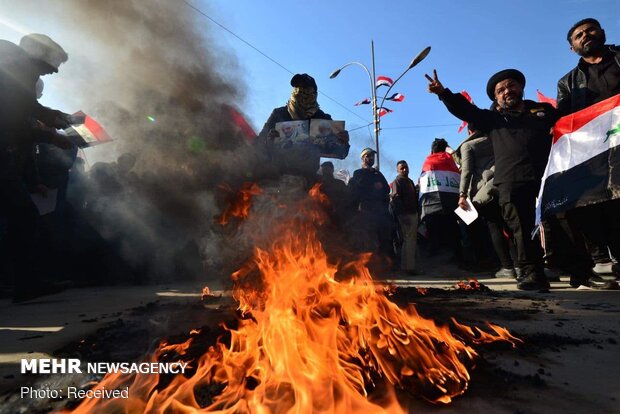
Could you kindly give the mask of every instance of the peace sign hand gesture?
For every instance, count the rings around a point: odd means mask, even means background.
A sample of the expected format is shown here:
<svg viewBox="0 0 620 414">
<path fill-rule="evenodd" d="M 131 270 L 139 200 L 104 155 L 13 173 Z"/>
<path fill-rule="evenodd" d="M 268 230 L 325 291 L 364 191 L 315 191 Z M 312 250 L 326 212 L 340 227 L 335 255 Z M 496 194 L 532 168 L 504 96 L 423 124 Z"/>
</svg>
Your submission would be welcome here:
<svg viewBox="0 0 620 414">
<path fill-rule="evenodd" d="M 433 70 L 434 77 L 432 78 L 427 74 L 425 74 L 426 79 L 429 81 L 428 90 L 431 93 L 437 94 L 438 95 L 442 93 L 445 89 L 441 82 L 439 81 L 436 70 Z"/>
</svg>

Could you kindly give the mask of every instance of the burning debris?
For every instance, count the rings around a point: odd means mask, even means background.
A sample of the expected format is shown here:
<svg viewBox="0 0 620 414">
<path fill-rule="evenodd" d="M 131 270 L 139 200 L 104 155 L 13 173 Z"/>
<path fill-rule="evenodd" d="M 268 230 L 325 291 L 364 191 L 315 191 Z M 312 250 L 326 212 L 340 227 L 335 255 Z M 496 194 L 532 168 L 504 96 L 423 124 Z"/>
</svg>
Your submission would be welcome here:
<svg viewBox="0 0 620 414">
<path fill-rule="evenodd" d="M 253 220 L 266 221 L 264 216 L 255 215 L 261 202 L 267 202 L 263 209 L 272 213 L 267 219 L 269 237 L 257 239 L 253 258 L 233 274 L 234 294 L 240 314 L 237 328 L 227 328 L 229 335 L 198 357 L 186 359 L 198 332 L 179 344 L 162 343 L 148 361 L 187 361 L 192 366 L 191 375 L 177 375 L 163 385 L 159 375 L 108 375 L 96 386 L 108 389 L 129 387 L 129 400 L 84 400 L 74 413 L 107 412 L 153 412 L 202 410 L 208 412 L 234 413 L 285 412 L 313 412 L 336 413 L 356 411 L 382 413 L 406 412 L 397 399 L 398 389 L 435 403 L 447 403 L 467 390 L 470 379 L 469 371 L 478 355 L 472 345 L 505 340 L 514 346 L 520 341 L 503 328 L 489 324 L 490 333 L 463 325 L 453 320 L 451 326 L 441 326 L 420 316 L 413 307 L 402 309 L 388 300 L 382 288 L 377 288 L 366 266 L 367 256 L 345 264 L 331 264 L 318 237 L 317 228 L 321 223 L 320 200 L 314 189 L 313 196 L 283 199 L 272 196 L 258 196 L 245 225 L 251 225 Z M 276 207 L 285 201 L 289 206 L 285 221 Z M 340 269 L 352 276 L 342 280 L 336 275 Z M 268 220 L 276 214 L 281 220 Z"/>
<path fill-rule="evenodd" d="M 455 289 L 465 291 L 472 291 L 487 292 L 491 290 L 485 285 L 481 283 L 475 278 L 470 278 L 466 281 L 462 280 L 457 283 L 454 287 Z"/>
</svg>

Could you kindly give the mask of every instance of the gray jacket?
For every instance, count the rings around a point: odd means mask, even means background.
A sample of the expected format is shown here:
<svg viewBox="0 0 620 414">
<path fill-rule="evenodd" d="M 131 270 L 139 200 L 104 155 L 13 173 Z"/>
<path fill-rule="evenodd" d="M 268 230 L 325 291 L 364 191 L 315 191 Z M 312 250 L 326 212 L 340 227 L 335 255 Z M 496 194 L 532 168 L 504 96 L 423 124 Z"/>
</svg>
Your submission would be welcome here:
<svg viewBox="0 0 620 414">
<path fill-rule="evenodd" d="M 466 141 L 460 146 L 461 164 L 461 175 L 459 191 L 467 194 L 472 201 L 479 191 L 484 187 L 486 183 L 492 176 L 491 169 L 494 164 L 493 147 L 491 141 L 484 136 Z"/>
</svg>

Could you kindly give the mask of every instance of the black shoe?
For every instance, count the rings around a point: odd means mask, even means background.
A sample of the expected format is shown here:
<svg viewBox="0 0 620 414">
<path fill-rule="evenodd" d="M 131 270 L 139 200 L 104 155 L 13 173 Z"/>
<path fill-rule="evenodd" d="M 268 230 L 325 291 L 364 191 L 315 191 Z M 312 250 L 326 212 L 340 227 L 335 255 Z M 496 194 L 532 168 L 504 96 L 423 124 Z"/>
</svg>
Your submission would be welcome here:
<svg viewBox="0 0 620 414">
<path fill-rule="evenodd" d="M 552 282 L 560 282 L 560 277 L 558 273 L 551 270 L 552 269 L 544 268 L 545 278 L 546 276 L 547 281 Z"/>
<path fill-rule="evenodd" d="M 523 280 L 525 276 L 523 271 L 521 268 L 517 267 L 515 267 L 514 270 L 515 270 L 516 278 L 517 282 L 519 282 Z"/>
<path fill-rule="evenodd" d="M 595 275 L 587 279 L 579 278 L 571 276 L 570 281 L 570 285 L 576 288 L 582 285 L 589 287 L 593 289 L 606 290 L 616 290 L 620 289 L 618 283 L 612 280 L 606 280 L 599 276 Z"/>
<path fill-rule="evenodd" d="M 535 290 L 541 292 L 548 292 L 550 286 L 548 281 L 544 277 L 540 277 L 533 274 L 530 274 L 517 283 L 517 288 L 521 290 L 533 291 Z"/>
</svg>

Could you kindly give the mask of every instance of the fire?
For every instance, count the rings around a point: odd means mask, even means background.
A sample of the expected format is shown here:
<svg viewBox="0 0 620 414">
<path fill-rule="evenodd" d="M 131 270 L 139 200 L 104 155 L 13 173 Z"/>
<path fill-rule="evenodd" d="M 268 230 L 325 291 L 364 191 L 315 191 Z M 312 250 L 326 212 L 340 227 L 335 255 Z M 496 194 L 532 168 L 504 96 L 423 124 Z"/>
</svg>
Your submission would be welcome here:
<svg viewBox="0 0 620 414">
<path fill-rule="evenodd" d="M 470 378 L 468 371 L 477 355 L 471 345 L 502 340 L 515 344 L 518 340 L 504 329 L 489 324 L 490 333 L 453 322 L 455 333 L 447 326 L 439 326 L 433 321 L 421 317 L 412 306 L 403 310 L 388 299 L 383 288 L 377 288 L 366 265 L 368 255 L 345 265 L 330 263 L 316 233 L 314 217 L 302 219 L 298 213 L 294 219 L 274 225 L 274 242 L 269 246 L 255 249 L 253 259 L 233 274 L 234 288 L 233 295 L 243 316 L 237 329 L 229 329 L 230 345 L 219 342 L 193 363 L 194 375 L 178 375 L 162 388 L 157 375 L 106 376 L 97 387 L 116 388 L 129 385 L 129 400 L 84 400 L 75 413 L 173 413 L 211 412 L 222 413 L 405 413 L 407 409 L 400 405 L 396 391 L 400 389 L 435 403 L 447 403 L 466 391 Z M 181 359 L 193 342 L 192 336 L 183 344 L 162 343 L 152 360 L 173 356 Z M 353 277 L 340 281 L 336 275 L 339 270 Z M 206 392 L 211 398 L 198 398 Z M 316 196 L 309 201 L 316 204 Z"/>
<path fill-rule="evenodd" d="M 222 213 L 218 219 L 219 225 L 224 225 L 228 223 L 233 216 L 240 219 L 244 219 L 248 217 L 251 205 L 251 202 L 254 196 L 261 194 L 262 191 L 256 183 L 245 182 L 242 186 L 238 193 L 233 198 L 228 208 Z M 234 194 L 230 188 L 226 186 L 220 186 L 225 190 Z"/>
<path fill-rule="evenodd" d="M 467 282 L 466 282 L 462 280 L 460 281 L 454 286 L 457 290 L 476 291 L 488 290 L 488 288 L 482 284 L 475 278 L 469 278 Z"/>
</svg>

